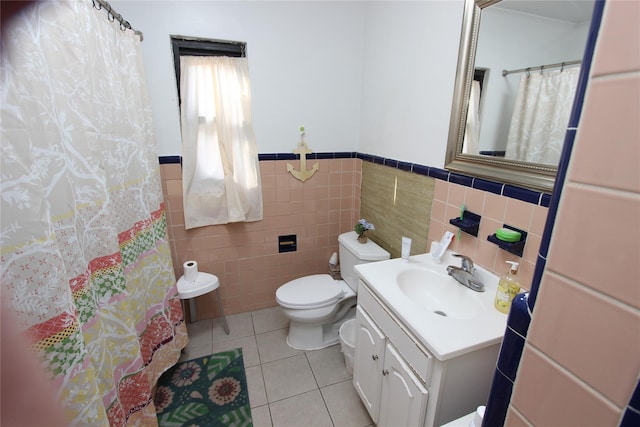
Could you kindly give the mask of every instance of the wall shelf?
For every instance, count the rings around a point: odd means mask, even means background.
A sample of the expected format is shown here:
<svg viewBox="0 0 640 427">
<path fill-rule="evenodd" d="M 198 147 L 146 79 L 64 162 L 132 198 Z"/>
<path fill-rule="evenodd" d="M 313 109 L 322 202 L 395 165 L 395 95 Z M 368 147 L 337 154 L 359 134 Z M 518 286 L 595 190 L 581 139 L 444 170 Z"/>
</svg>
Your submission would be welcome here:
<svg viewBox="0 0 640 427">
<path fill-rule="evenodd" d="M 502 227 L 517 231 L 521 233 L 521 240 L 517 242 L 512 243 L 503 241 L 497 238 L 496 234 L 488 235 L 487 240 L 497 245 L 502 249 L 515 255 L 522 257 L 524 248 L 526 241 L 527 236 L 527 232 L 511 226 L 504 224 Z"/>
<path fill-rule="evenodd" d="M 464 232 L 469 234 L 475 237 L 478 235 L 479 227 L 481 216 L 472 212 L 465 210 L 463 213 L 463 219 L 457 218 L 450 219 L 450 224 L 454 225 Z"/>
</svg>

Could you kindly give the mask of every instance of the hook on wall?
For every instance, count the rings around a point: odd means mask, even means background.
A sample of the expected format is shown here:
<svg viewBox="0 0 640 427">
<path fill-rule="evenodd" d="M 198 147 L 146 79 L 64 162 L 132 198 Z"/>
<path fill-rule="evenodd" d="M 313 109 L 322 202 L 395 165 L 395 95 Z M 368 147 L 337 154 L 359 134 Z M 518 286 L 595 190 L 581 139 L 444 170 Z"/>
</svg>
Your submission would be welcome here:
<svg viewBox="0 0 640 427">
<path fill-rule="evenodd" d="M 307 145 L 304 141 L 305 131 L 304 126 L 300 126 L 299 130 L 300 132 L 300 142 L 297 149 L 293 150 L 293 153 L 299 154 L 300 158 L 300 170 L 295 170 L 293 164 L 287 163 L 287 171 L 293 175 L 297 179 L 303 182 L 312 177 L 319 169 L 319 162 L 315 162 L 311 169 L 307 170 L 306 167 L 306 155 L 312 153 L 312 151 Z"/>
</svg>

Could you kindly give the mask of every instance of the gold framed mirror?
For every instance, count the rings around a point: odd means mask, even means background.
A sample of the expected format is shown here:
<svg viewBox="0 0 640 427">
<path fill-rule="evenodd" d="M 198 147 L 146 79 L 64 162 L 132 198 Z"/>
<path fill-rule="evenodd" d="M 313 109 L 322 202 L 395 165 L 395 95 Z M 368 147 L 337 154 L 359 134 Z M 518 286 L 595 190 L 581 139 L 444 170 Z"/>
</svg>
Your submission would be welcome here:
<svg viewBox="0 0 640 427">
<path fill-rule="evenodd" d="M 520 103 L 519 95 L 525 75 L 529 77 L 533 73 L 561 73 L 566 69 L 580 65 L 589 32 L 593 2 L 514 0 L 466 0 L 465 4 L 446 155 L 445 168 L 450 171 L 548 193 L 553 191 L 559 156 L 563 144 L 577 79 L 570 97 L 564 92 L 567 119 L 556 133 L 553 145 L 555 152 L 551 159 L 541 156 L 539 161 L 515 152 L 512 147 L 520 143 L 516 120 L 514 106 Z M 537 129 L 550 128 L 558 124 L 541 126 L 537 123 Z M 500 128 L 494 128 L 492 123 L 500 121 Z M 470 141 L 475 141 L 476 146 L 469 150 Z M 579 75 L 579 68 L 570 73 Z M 470 96 L 472 109 L 469 114 Z M 477 121 L 469 123 L 470 117 Z M 563 14 L 556 18 L 555 13 Z"/>
</svg>

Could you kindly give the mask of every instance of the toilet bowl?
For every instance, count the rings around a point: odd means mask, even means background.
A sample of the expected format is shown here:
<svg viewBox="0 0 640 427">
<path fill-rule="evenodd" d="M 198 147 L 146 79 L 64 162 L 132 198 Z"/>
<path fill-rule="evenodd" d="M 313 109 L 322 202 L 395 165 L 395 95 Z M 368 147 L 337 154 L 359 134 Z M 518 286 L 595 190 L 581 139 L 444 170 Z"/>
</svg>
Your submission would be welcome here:
<svg viewBox="0 0 640 427">
<path fill-rule="evenodd" d="M 339 249 L 342 280 L 335 280 L 328 274 L 316 274 L 295 279 L 280 286 L 276 292 L 276 300 L 281 307 L 285 316 L 290 320 L 287 342 L 289 346 L 301 350 L 317 350 L 338 343 L 340 326 L 346 321 L 355 317 L 355 310 L 358 279 L 353 269 L 354 265 L 389 259 L 389 253 L 370 240 L 364 244 L 357 242 L 357 235 L 354 231 L 339 235 Z"/>
</svg>

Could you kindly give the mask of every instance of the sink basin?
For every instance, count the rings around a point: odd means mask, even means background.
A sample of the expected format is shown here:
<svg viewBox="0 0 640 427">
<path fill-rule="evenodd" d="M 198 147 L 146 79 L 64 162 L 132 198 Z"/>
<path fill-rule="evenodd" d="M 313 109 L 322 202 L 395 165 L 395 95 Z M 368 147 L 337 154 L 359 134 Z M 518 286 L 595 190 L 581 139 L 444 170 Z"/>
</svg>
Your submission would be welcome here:
<svg viewBox="0 0 640 427">
<path fill-rule="evenodd" d="M 475 275 L 485 286 L 485 292 L 476 292 L 466 287 L 447 274 L 447 265 L 459 265 L 460 260 L 453 256 L 453 252 L 447 251 L 441 262 L 435 262 L 429 253 L 411 256 L 409 262 L 399 258 L 371 263 L 356 265 L 355 270 L 361 281 L 359 286 L 365 287 L 410 331 L 440 360 L 447 360 L 500 342 L 504 334 L 507 315 L 495 309 L 494 303 L 499 277 L 476 263 Z"/>
<path fill-rule="evenodd" d="M 413 303 L 422 309 L 441 316 L 454 319 L 472 319 L 478 317 L 483 311 L 483 303 L 477 292 L 471 290 L 458 283 L 455 279 L 447 275 L 428 270 L 416 269 L 406 269 L 398 273 L 397 280 L 398 287 L 409 299 Z"/>
</svg>

